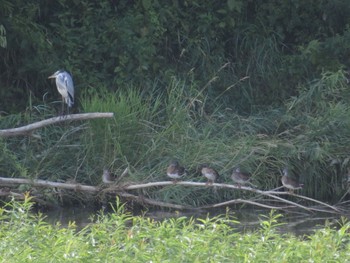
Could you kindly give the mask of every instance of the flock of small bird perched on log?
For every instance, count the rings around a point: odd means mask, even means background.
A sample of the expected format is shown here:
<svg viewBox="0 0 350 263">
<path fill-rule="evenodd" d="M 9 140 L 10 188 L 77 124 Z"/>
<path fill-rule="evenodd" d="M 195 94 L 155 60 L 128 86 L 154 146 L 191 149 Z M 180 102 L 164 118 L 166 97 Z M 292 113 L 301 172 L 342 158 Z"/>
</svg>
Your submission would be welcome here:
<svg viewBox="0 0 350 263">
<path fill-rule="evenodd" d="M 189 173 L 178 161 L 174 160 L 169 165 L 166 170 L 167 176 L 172 179 L 175 184 Z M 235 167 L 232 172 L 231 177 L 232 181 L 237 184 L 240 189 L 242 185 L 248 185 L 254 188 L 258 188 L 251 181 L 251 174 L 246 172 L 241 171 L 240 167 Z M 283 168 L 283 174 L 281 178 L 282 185 L 286 188 L 291 192 L 302 188 L 304 184 L 300 184 L 298 180 L 290 175 L 287 168 Z M 197 172 L 204 176 L 208 180 L 206 184 L 212 184 L 219 179 L 219 173 L 215 169 L 211 167 L 207 164 L 202 164 L 197 167 Z M 111 174 L 108 169 L 104 169 L 103 173 L 102 178 L 103 183 L 108 184 L 115 183 L 119 181 L 127 173 L 127 169 L 123 172 L 122 176 L 118 179 L 114 178 Z"/>
<path fill-rule="evenodd" d="M 256 186 L 250 182 L 251 180 L 251 174 L 241 171 L 239 167 L 235 167 L 232 172 L 231 179 L 240 187 L 243 185 L 249 185 L 256 188 Z M 182 166 L 180 165 L 178 161 L 172 161 L 167 169 L 167 175 L 176 182 L 176 180 L 180 179 L 187 174 L 187 170 Z M 289 174 L 287 168 L 284 168 L 282 178 L 281 176 L 281 181 L 284 187 L 291 191 L 299 189 L 303 187 L 296 178 L 292 178 Z M 219 177 L 219 173 L 215 169 L 206 164 L 199 165 L 197 170 L 205 177 L 208 179 L 207 184 L 211 184 L 215 182 Z"/>
</svg>

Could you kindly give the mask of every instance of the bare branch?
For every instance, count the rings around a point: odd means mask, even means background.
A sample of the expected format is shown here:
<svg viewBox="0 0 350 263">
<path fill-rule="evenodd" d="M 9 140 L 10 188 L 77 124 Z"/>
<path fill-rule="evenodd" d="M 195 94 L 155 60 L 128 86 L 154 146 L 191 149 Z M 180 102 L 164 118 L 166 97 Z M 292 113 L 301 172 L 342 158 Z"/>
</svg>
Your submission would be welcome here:
<svg viewBox="0 0 350 263">
<path fill-rule="evenodd" d="M 204 209 L 215 208 L 223 206 L 231 205 L 232 204 L 245 203 L 261 207 L 270 209 L 274 209 L 278 210 L 278 209 L 282 210 L 287 208 L 289 207 L 281 207 L 266 205 L 256 202 L 248 200 L 240 199 L 236 199 L 232 200 L 224 202 L 211 205 L 208 205 L 199 207 L 199 209 Z"/>
<path fill-rule="evenodd" d="M 132 199 L 142 204 L 146 203 L 151 205 L 170 208 L 181 210 L 198 210 L 198 208 L 196 208 L 180 205 L 169 203 L 164 202 L 151 199 L 140 196 L 135 195 L 124 192 L 119 192 L 118 195 L 119 196 L 126 198 Z"/>
<path fill-rule="evenodd" d="M 165 181 L 161 182 L 153 182 L 141 184 L 128 185 L 122 186 L 118 186 L 125 190 L 133 190 L 142 188 L 146 188 L 159 186 L 176 185 L 190 186 L 207 187 L 212 187 L 227 188 L 245 190 L 259 193 L 263 193 L 265 191 L 263 191 L 249 187 L 243 186 L 240 187 L 235 185 L 230 184 L 226 184 L 216 183 L 210 184 L 202 182 L 181 181 L 176 182 L 170 181 Z"/>
<path fill-rule="evenodd" d="M 302 199 L 308 200 L 319 204 L 323 206 L 325 206 L 339 213 L 342 212 L 339 209 L 333 206 L 323 202 L 304 196 L 295 194 L 291 194 L 294 196 L 298 197 Z M 322 209 L 321 211 L 323 211 Z"/>
<path fill-rule="evenodd" d="M 177 182 L 167 181 L 128 185 L 109 184 L 108 187 L 104 186 L 92 186 L 75 183 L 63 183 L 41 180 L 37 180 L 13 178 L 8 178 L 0 177 L 0 185 L 7 186 L 22 184 L 28 184 L 39 187 L 47 187 L 89 192 L 96 193 L 113 193 L 119 196 L 132 199 L 138 202 L 153 205 L 178 209 L 198 209 L 218 207 L 221 206 L 238 203 L 245 203 L 271 209 L 279 209 L 300 208 L 309 212 L 318 211 L 330 213 L 342 213 L 341 210 L 328 204 L 322 202 L 311 198 L 287 192 L 280 192 L 271 190 L 266 191 L 244 186 L 239 187 L 239 186 L 228 184 L 221 184 L 217 183 L 209 184 L 202 182 L 197 182 L 181 181 Z M 161 186 L 169 186 L 171 185 L 179 185 L 195 187 L 209 187 L 226 188 L 244 191 L 248 191 L 256 193 L 258 195 L 252 200 L 236 199 L 216 204 L 194 208 L 186 206 L 168 203 L 147 198 L 128 193 L 125 191 Z M 330 208 L 332 210 L 314 207 L 307 207 L 281 197 L 279 195 L 288 195 L 314 202 L 326 208 Z M 285 206 L 277 205 L 264 204 L 265 199 L 258 199 L 258 196 L 268 196 L 271 202 L 273 200 Z"/>
<path fill-rule="evenodd" d="M 8 178 L 0 177 L 0 185 L 3 185 L 10 186 L 8 185 L 26 184 L 32 185 L 38 187 L 56 188 L 73 190 L 78 191 L 98 192 L 102 189 L 99 187 L 86 185 L 75 183 L 65 183 L 55 182 L 37 179 L 32 180 L 30 179 L 12 178 Z"/>
<path fill-rule="evenodd" d="M 40 128 L 57 123 L 67 121 L 85 120 L 89 119 L 102 118 L 112 118 L 114 114 L 112 113 L 84 113 L 82 114 L 73 114 L 55 117 L 37 122 L 24 126 L 16 128 L 1 130 L 0 131 L 0 137 L 6 137 L 23 135 L 27 135 L 31 133 L 33 131 Z"/>
</svg>

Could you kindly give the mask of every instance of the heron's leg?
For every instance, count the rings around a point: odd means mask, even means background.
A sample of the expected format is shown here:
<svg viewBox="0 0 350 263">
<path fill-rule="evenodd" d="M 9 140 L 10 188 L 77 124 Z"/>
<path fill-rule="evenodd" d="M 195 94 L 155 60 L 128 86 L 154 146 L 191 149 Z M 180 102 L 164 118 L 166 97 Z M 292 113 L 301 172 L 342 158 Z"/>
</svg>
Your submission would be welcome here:
<svg viewBox="0 0 350 263">
<path fill-rule="evenodd" d="M 62 106 L 61 115 L 64 115 L 64 99 L 62 96 Z"/>
</svg>

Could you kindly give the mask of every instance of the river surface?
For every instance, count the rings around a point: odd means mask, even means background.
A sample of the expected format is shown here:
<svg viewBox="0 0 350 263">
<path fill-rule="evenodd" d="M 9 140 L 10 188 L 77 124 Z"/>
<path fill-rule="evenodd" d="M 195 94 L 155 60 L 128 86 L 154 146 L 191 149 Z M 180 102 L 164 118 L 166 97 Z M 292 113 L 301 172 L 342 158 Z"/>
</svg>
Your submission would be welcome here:
<svg viewBox="0 0 350 263">
<path fill-rule="evenodd" d="M 278 220 L 284 225 L 277 228 L 280 233 L 293 233 L 297 235 L 310 234 L 316 229 L 323 228 L 326 222 L 330 223 L 335 226 L 340 218 L 340 215 L 327 214 L 289 213 L 283 213 L 283 217 Z M 62 227 L 66 227 L 69 223 L 74 221 L 79 230 L 92 222 L 91 217 L 100 211 L 100 210 L 82 207 L 71 207 L 69 208 L 60 208 L 42 212 L 46 217 L 46 221 L 52 224 L 59 222 Z M 239 210 L 230 210 L 230 212 L 240 223 L 237 227 L 238 230 L 242 232 L 259 228 L 260 224 L 260 219 L 267 219 L 263 217 L 269 215 L 269 210 L 249 209 L 241 209 Z M 174 218 L 182 216 L 190 217 L 205 218 L 209 213 L 209 216 L 214 216 L 220 214 L 225 214 L 225 210 L 206 211 L 201 213 L 177 212 L 167 212 L 159 210 L 151 210 L 143 214 L 147 217 L 157 220 L 163 220 L 167 218 Z M 140 215 L 143 211 L 132 211 L 135 216 Z M 105 211 L 104 214 L 113 213 L 113 211 Z"/>
</svg>

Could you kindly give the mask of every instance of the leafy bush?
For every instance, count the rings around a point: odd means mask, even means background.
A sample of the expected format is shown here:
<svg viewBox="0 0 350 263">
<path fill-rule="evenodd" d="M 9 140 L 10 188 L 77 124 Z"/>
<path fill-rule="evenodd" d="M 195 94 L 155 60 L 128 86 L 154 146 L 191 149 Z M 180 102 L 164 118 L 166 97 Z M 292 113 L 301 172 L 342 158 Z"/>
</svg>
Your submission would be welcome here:
<svg viewBox="0 0 350 263">
<path fill-rule="evenodd" d="M 271 213 L 269 217 L 262 218 L 260 229 L 244 233 L 237 232 L 236 227 L 239 223 L 230 213 L 212 218 L 197 219 L 182 217 L 169 219 L 159 222 L 140 216 L 133 216 L 124 210 L 124 206 L 117 202 L 114 213 L 107 215 L 102 213 L 93 217 L 93 222 L 79 231 L 73 222 L 66 228 L 62 228 L 59 224 L 53 225 L 46 223 L 42 215 L 33 215 L 29 210 L 31 205 L 27 201 L 23 204 L 12 202 L 0 210 L 1 223 L 0 228 L 0 236 L 2 241 L 0 245 L 0 260 L 6 262 L 77 262 L 98 261 L 143 262 L 148 261 L 161 262 L 165 261 L 170 262 L 254 262 L 271 261 L 294 262 L 311 260 L 317 262 L 329 261 L 338 262 L 346 262 L 349 256 L 349 222 L 343 221 L 337 229 L 327 226 L 316 231 L 312 234 L 298 237 L 291 234 L 278 233 L 283 226 L 279 221 L 280 215 Z"/>
</svg>

